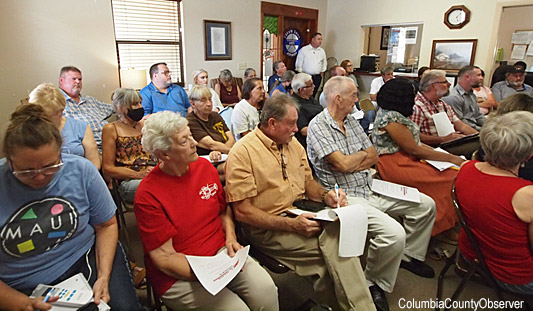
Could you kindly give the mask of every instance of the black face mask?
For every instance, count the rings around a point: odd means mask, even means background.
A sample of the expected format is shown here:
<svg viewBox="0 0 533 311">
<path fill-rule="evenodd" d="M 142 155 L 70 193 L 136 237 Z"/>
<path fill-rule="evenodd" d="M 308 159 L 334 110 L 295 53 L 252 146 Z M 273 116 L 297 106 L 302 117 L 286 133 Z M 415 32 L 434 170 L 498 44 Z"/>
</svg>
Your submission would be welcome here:
<svg viewBox="0 0 533 311">
<path fill-rule="evenodd" d="M 142 119 L 144 115 L 144 111 L 143 107 L 139 107 L 141 108 L 131 109 L 129 109 L 127 113 L 127 116 L 132 120 L 137 122 L 141 120 Z"/>
</svg>

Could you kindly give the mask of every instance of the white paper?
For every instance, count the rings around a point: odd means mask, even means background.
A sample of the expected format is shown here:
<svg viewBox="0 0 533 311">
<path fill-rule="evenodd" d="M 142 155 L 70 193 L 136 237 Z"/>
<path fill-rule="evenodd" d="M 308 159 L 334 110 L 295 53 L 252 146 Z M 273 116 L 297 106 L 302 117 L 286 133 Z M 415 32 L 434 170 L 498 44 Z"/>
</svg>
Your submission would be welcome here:
<svg viewBox="0 0 533 311">
<path fill-rule="evenodd" d="M 518 32 L 512 34 L 512 38 L 511 43 L 514 44 L 528 44 L 529 32 Z"/>
<path fill-rule="evenodd" d="M 292 209 L 287 211 L 297 215 L 305 213 L 311 213 L 316 215 L 313 219 L 317 220 L 332 221 L 339 219 L 340 223 L 339 250 L 339 257 L 356 257 L 363 254 L 368 228 L 368 217 L 365 208 L 362 204 L 356 204 L 338 208 L 326 208 L 318 212 L 311 212 L 298 209 Z"/>
<path fill-rule="evenodd" d="M 291 209 L 287 211 L 295 215 L 300 215 L 305 213 L 309 213 L 317 215 L 311 219 L 329 221 L 334 221 L 338 218 L 336 213 L 335 213 L 334 209 L 329 208 L 325 208 L 317 212 L 313 212 L 295 208 L 296 209 Z"/>
<path fill-rule="evenodd" d="M 371 190 L 376 193 L 389 197 L 397 199 L 411 202 L 420 203 L 420 193 L 417 188 L 410 187 L 394 183 L 376 179 L 373 179 Z"/>
<path fill-rule="evenodd" d="M 447 112 L 438 112 L 440 113 L 433 114 L 432 117 L 435 124 L 438 135 L 439 136 L 441 137 L 449 135 L 451 133 L 455 132 L 455 130 L 446 113 Z"/>
<path fill-rule="evenodd" d="M 189 263 L 198 280 L 207 291 L 213 295 L 215 295 L 219 292 L 240 272 L 246 261 L 250 247 L 246 246 L 238 251 L 233 258 L 229 257 L 226 249 L 213 256 L 185 256 Z"/>
<path fill-rule="evenodd" d="M 511 57 L 509 58 L 516 60 L 523 60 L 525 57 L 526 53 L 526 49 L 527 45 L 514 45 L 512 50 Z"/>
<path fill-rule="evenodd" d="M 533 56 L 533 41 L 532 44 L 529 44 L 526 54 L 528 56 Z"/>
<path fill-rule="evenodd" d="M 426 162 L 436 168 L 440 171 L 445 171 L 443 170 L 453 167 L 458 168 L 460 167 L 450 162 L 441 161 L 431 160 L 426 160 Z M 433 150 L 441 152 L 448 153 L 448 152 L 440 148 L 436 148 Z"/>
<path fill-rule="evenodd" d="M 53 286 L 70 289 L 84 290 L 88 290 L 92 291 L 92 288 L 82 273 L 79 273 L 66 280 Z M 79 308 L 73 307 L 69 307 L 53 305 L 50 310 L 55 311 L 74 311 Z M 109 311 L 112 309 L 104 301 L 100 301 L 100 303 L 98 306 L 99 311 Z"/>
<path fill-rule="evenodd" d="M 368 218 L 365 207 L 361 204 L 354 204 L 332 210 L 338 215 L 340 222 L 339 253 L 339 257 L 357 257 L 363 255 L 368 229 Z"/>
<path fill-rule="evenodd" d="M 211 51 L 213 55 L 222 55 L 226 54 L 226 50 L 225 43 L 226 42 L 225 35 L 225 28 L 223 27 L 212 27 L 211 30 Z"/>
<path fill-rule="evenodd" d="M 406 35 L 405 44 L 416 44 L 417 39 L 417 35 L 418 27 L 406 27 Z"/>
<path fill-rule="evenodd" d="M 352 113 L 352 114 L 355 118 L 357 120 L 363 119 L 364 117 L 364 111 L 360 110 L 358 110 Z"/>
<path fill-rule="evenodd" d="M 218 161 L 211 161 L 210 157 L 208 156 L 210 155 L 203 155 L 198 157 L 200 157 L 204 158 L 211 162 L 212 163 L 218 163 L 225 162 L 227 159 L 228 155 L 226 154 L 221 154 L 221 159 Z"/>
</svg>

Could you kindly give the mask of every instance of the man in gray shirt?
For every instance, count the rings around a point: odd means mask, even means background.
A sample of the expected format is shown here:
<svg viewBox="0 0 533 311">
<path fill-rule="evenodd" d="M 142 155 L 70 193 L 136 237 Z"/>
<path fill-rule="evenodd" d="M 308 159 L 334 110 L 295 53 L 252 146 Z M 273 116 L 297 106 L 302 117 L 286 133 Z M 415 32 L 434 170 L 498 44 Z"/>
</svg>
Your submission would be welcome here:
<svg viewBox="0 0 533 311">
<path fill-rule="evenodd" d="M 533 87 L 524 83 L 525 77 L 525 71 L 523 67 L 514 65 L 514 67 L 509 66 L 507 71 L 505 75 L 505 81 L 498 82 L 492 87 L 492 91 L 497 102 L 500 102 L 504 99 L 516 93 L 524 93 L 533 96 Z"/>
<path fill-rule="evenodd" d="M 477 102 L 477 98 L 472 89 L 479 86 L 481 82 L 482 76 L 480 68 L 476 66 L 465 66 L 458 72 L 458 83 L 454 88 L 450 90 L 450 95 L 442 98 L 442 100 L 452 107 L 458 118 L 471 127 L 479 131 L 485 122 L 486 118 L 481 112 Z"/>
</svg>

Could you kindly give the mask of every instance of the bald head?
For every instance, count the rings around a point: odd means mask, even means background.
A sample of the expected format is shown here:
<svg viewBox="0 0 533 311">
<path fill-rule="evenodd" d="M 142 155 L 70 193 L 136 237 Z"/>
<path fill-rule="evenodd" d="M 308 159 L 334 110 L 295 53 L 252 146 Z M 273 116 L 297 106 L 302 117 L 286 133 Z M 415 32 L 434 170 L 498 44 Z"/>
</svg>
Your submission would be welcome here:
<svg viewBox="0 0 533 311">
<path fill-rule="evenodd" d="M 329 71 L 330 77 L 339 76 L 347 76 L 347 72 L 346 71 L 343 67 L 339 66 L 333 66 Z"/>
<path fill-rule="evenodd" d="M 356 93 L 357 89 L 352 79 L 344 76 L 335 76 L 328 80 L 325 85 L 324 88 L 325 97 L 329 107 L 330 104 L 334 104 L 336 101 L 336 96 L 339 95 L 341 96 L 347 93 Z M 358 99 L 356 97 L 353 103 Z"/>
</svg>

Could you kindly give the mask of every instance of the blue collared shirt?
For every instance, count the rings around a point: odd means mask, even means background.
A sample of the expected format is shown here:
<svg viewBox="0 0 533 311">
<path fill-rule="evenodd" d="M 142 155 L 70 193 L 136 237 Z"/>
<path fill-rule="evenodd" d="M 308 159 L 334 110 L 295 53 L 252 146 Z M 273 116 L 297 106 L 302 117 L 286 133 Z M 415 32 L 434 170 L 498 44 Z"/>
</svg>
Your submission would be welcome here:
<svg viewBox="0 0 533 311">
<path fill-rule="evenodd" d="M 140 91 L 142 99 L 142 105 L 145 111 L 145 115 L 167 110 L 171 111 L 178 112 L 184 117 L 186 117 L 188 108 L 191 107 L 188 97 L 184 89 L 177 85 L 171 84 L 167 89 L 166 93 L 159 91 L 152 82 Z"/>
<path fill-rule="evenodd" d="M 83 121 L 89 124 L 93 132 L 99 150 L 101 151 L 102 135 L 102 128 L 109 122 L 106 120 L 113 112 L 113 108 L 111 104 L 102 102 L 93 97 L 80 94 L 80 101 L 77 102 L 69 96 L 62 90 L 60 91 L 65 95 L 66 105 L 63 114 L 64 116 Z"/>
</svg>

